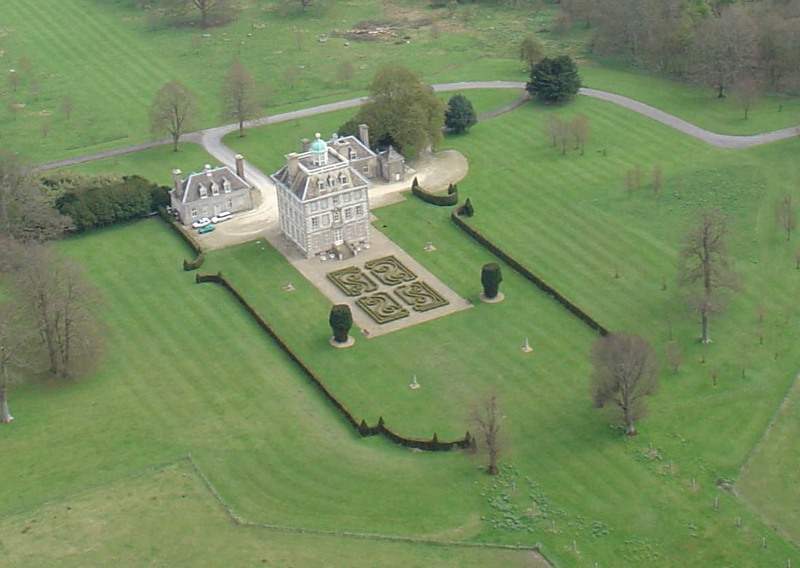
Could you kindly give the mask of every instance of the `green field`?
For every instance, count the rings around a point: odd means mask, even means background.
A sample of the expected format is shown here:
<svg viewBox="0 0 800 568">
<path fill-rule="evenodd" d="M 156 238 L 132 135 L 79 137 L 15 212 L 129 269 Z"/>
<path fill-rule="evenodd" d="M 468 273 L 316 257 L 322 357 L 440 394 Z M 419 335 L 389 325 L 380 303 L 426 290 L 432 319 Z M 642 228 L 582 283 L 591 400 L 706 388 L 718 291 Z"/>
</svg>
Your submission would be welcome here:
<svg viewBox="0 0 800 568">
<path fill-rule="evenodd" d="M 795 268 L 796 234 L 788 241 L 774 218 L 780 198 L 800 188 L 800 138 L 746 150 L 719 150 L 605 102 L 581 97 L 557 109 L 531 103 L 443 141 L 469 158 L 469 173 L 458 188 L 476 207 L 471 223 L 606 327 L 645 335 L 660 354 L 674 338 L 685 358 L 678 372 L 665 369 L 637 438 L 624 439 L 610 416 L 590 406 L 588 354 L 595 334 L 504 265 L 504 303 L 489 305 L 479 302 L 481 264 L 495 259 L 451 224 L 448 211 L 413 199 L 374 211 L 378 228 L 475 307 L 338 351 L 328 348 L 330 302 L 262 240 L 208 254 L 202 271 L 222 271 L 359 419 L 386 424 L 408 437 L 454 439 L 470 428 L 469 411 L 490 388 L 500 392 L 505 432 L 502 476 L 486 477 L 483 456 L 461 451 L 438 454 L 408 451 L 379 438 L 361 438 L 223 290 L 212 284 L 197 285 L 180 264 L 192 251 L 156 218 L 65 240 L 57 246 L 81 262 L 103 296 L 100 314 L 107 327 L 107 357 L 97 374 L 66 383 L 35 379 L 11 388 L 12 427 L 0 427 L 0 565 L 71 566 L 118 564 L 332 566 L 541 566 L 533 551 L 497 548 L 538 543 L 554 566 L 800 566 L 800 516 L 797 509 L 800 346 L 793 339 L 800 317 L 800 273 Z M 411 64 L 430 82 L 524 78 L 515 50 L 522 35 L 546 27 L 553 12 L 471 4 L 449 11 L 406 2 L 321 2 L 305 16 L 276 2 L 246 2 L 235 24 L 209 31 L 163 28 L 122 0 L 8 0 L 1 5 L 0 58 L 12 69 L 25 57 L 32 63 L 16 88 L 0 91 L 0 143 L 39 162 L 147 140 L 147 107 L 158 86 L 177 78 L 199 93 L 205 126 L 218 125 L 218 86 L 234 53 L 240 56 L 263 84 L 268 114 L 358 96 L 376 68 L 387 61 Z M 683 236 L 695 209 L 720 205 L 731 220 L 730 252 L 742 284 L 710 326 L 714 344 L 701 348 L 698 323 L 677 298 L 676 263 Z M 734 105 L 700 90 L 586 61 L 585 84 L 631 96 L 715 131 L 742 134 L 796 125 L 798 100 L 768 100 L 745 122 Z M 355 113 L 353 109 L 259 128 L 224 141 L 268 174 L 275 171 L 303 136 L 332 132 Z M 198 146 L 184 143 L 177 155 L 165 147 L 78 166 L 86 173 L 137 173 L 168 185 L 173 167 L 194 171 L 212 159 Z M 570 148 L 566 156 L 549 146 L 543 124 L 549 112 L 590 117 L 592 135 L 584 156 Z M 316 38 L 364 19 L 400 21 L 397 40 L 375 43 Z M 478 113 L 503 106 L 518 96 L 513 90 L 467 91 Z M 576 39 L 542 34 L 548 47 L 583 55 Z M 338 81 L 335 67 L 344 57 L 357 62 L 354 79 Z M 639 168 L 642 186 L 627 194 L 625 175 Z M 658 166 L 664 173 L 659 197 L 652 191 L 651 174 Z M 65 95 L 74 101 L 69 121 L 59 108 Z M 288 68 L 299 70 L 294 87 L 285 80 Z M 437 245 L 434 254 L 421 251 L 427 240 Z M 416 374 L 423 388 L 407 389 Z M 519 349 L 527 337 L 534 352 Z"/>
<path fill-rule="evenodd" d="M 297 3 L 247 0 L 237 3 L 241 9 L 234 23 L 210 30 L 168 27 L 153 9 L 136 9 L 133 2 L 90 0 L 6 0 L 1 7 L 0 58 L 6 70 L 0 92 L 0 145 L 21 153 L 36 163 L 133 144 L 149 139 L 148 110 L 156 91 L 168 80 L 181 81 L 197 95 L 201 115 L 197 128 L 220 124 L 220 91 L 232 58 L 237 57 L 250 69 L 259 86 L 257 97 L 266 115 L 362 95 L 376 69 L 389 62 L 412 66 L 430 83 L 475 80 L 526 80 L 525 70 L 517 58 L 519 42 L 526 34 L 537 33 L 550 53 L 570 52 L 584 59 L 584 35 L 561 37 L 547 31 L 555 9 L 532 11 L 525 7 L 474 4 L 458 6 L 452 16 L 448 7 L 434 8 L 407 0 L 377 3 L 373 0 L 318 1 L 309 13 L 301 14 Z M 733 103 L 717 101 L 705 91 L 678 87 L 667 81 L 593 65 L 587 59 L 583 74 L 587 85 L 633 96 L 713 130 L 732 133 L 751 133 L 797 125 L 798 100 L 765 100 L 746 122 Z M 348 40 L 340 35 L 363 20 L 390 24 L 392 32 L 375 41 Z M 352 77 L 342 78 L 338 68 L 344 61 L 352 64 Z"/>
</svg>

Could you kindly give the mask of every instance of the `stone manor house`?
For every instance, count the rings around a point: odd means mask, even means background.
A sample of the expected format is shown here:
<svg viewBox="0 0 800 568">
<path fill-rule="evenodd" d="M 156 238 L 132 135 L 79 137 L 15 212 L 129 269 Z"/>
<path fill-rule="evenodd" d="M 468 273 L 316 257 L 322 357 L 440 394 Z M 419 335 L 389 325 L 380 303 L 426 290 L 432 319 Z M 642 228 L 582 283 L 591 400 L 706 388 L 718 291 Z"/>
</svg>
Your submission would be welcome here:
<svg viewBox="0 0 800 568">
<path fill-rule="evenodd" d="M 203 171 L 190 174 L 185 180 L 181 178 L 182 172 L 178 169 L 173 170 L 174 186 L 170 193 L 171 206 L 183 225 L 188 225 L 201 218 L 209 218 L 222 212 L 234 213 L 253 209 L 252 185 L 244 179 L 244 161 L 242 156 L 237 154 L 235 158 L 236 164 L 236 171 L 231 170 L 228 166 L 213 167 L 206 165 Z"/>
<path fill-rule="evenodd" d="M 405 162 L 403 157 L 393 149 L 377 154 L 369 148 L 369 133 L 366 125 L 359 125 L 359 137 L 351 136 L 339 137 L 335 135 L 326 143 L 317 132 L 314 141 L 303 140 L 302 152 L 286 154 L 287 165 L 271 176 L 276 185 L 281 232 L 308 258 L 333 253 L 339 256 L 353 254 L 370 243 L 370 214 L 368 192 L 371 179 L 380 178 L 386 181 L 400 181 L 404 179 Z"/>
</svg>

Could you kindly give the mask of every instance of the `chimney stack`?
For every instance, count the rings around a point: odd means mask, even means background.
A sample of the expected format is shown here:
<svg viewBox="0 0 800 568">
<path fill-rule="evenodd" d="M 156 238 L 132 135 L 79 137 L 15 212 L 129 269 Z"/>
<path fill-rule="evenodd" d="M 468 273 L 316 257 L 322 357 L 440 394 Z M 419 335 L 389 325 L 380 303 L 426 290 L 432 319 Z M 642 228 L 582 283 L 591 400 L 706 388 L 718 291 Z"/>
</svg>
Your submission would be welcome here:
<svg viewBox="0 0 800 568">
<path fill-rule="evenodd" d="M 304 152 L 308 152 L 310 148 L 310 140 L 307 138 L 302 138 L 301 141 L 301 151 Z"/>
<path fill-rule="evenodd" d="M 363 123 L 358 125 L 359 133 L 359 138 L 364 145 L 368 148 L 370 147 L 369 136 L 369 128 L 367 124 Z"/>
<path fill-rule="evenodd" d="M 235 169 L 236 173 L 241 179 L 245 180 L 244 164 L 244 160 L 242 154 L 235 154 Z"/>
<path fill-rule="evenodd" d="M 173 169 L 174 190 L 176 191 L 176 194 L 180 196 L 182 187 L 182 179 L 181 177 L 182 173 L 180 169 Z"/>
<path fill-rule="evenodd" d="M 288 175 L 290 184 L 294 180 L 299 170 L 299 157 L 297 153 L 291 153 L 286 156 L 288 165 Z"/>
</svg>

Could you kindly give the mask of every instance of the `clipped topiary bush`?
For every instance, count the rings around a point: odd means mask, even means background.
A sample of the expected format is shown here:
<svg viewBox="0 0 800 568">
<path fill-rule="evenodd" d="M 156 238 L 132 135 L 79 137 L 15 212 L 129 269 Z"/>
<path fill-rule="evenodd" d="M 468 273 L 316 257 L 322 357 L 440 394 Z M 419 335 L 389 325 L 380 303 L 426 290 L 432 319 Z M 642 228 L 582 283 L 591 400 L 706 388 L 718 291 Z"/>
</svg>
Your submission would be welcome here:
<svg viewBox="0 0 800 568">
<path fill-rule="evenodd" d="M 329 317 L 329 323 L 334 335 L 334 340 L 338 343 L 345 343 L 348 341 L 349 333 L 353 323 L 352 313 L 348 304 L 337 304 L 332 307 Z"/>
<path fill-rule="evenodd" d="M 469 198 L 467 198 L 465 202 L 462 206 L 458 208 L 457 213 L 459 216 L 470 217 L 474 216 L 474 209 Z"/>
<path fill-rule="evenodd" d="M 483 286 L 485 297 L 491 299 L 497 297 L 499 290 L 499 286 L 502 280 L 502 273 L 499 265 L 495 263 L 487 263 L 482 267 L 481 278 L 481 282 Z"/>
</svg>

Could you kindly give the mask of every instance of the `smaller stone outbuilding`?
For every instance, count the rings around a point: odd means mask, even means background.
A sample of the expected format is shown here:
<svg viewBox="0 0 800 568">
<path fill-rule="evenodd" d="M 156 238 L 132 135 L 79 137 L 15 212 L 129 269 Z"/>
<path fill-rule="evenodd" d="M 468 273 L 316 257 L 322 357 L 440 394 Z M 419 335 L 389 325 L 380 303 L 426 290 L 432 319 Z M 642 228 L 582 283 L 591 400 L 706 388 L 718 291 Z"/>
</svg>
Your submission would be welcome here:
<svg viewBox="0 0 800 568">
<path fill-rule="evenodd" d="M 183 225 L 188 225 L 201 218 L 209 218 L 224 212 L 236 213 L 253 209 L 252 185 L 244 178 L 244 161 L 242 155 L 236 155 L 236 172 L 227 166 L 212 167 L 207 164 L 201 172 L 195 172 L 183 179 L 180 169 L 173 170 L 174 186 L 170 193 L 171 207 Z"/>
</svg>

